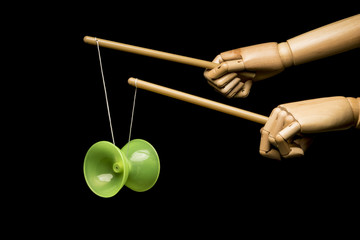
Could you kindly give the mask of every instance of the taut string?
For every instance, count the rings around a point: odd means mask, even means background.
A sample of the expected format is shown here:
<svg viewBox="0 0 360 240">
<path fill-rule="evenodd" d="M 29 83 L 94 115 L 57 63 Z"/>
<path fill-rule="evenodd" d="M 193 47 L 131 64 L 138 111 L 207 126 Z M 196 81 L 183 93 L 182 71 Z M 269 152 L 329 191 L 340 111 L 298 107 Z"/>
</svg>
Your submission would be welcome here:
<svg viewBox="0 0 360 240">
<path fill-rule="evenodd" d="M 130 128 L 129 132 L 128 143 L 129 143 L 131 139 L 132 130 L 133 124 L 134 115 L 135 107 L 137 92 L 137 79 L 135 79 L 135 89 L 133 101 L 132 111 L 131 115 Z M 128 144 L 127 151 L 126 155 L 127 155 L 128 158 L 129 156 L 128 157 L 129 150 L 129 144 Z"/>
<path fill-rule="evenodd" d="M 110 112 L 108 99 L 106 87 L 104 76 L 102 63 L 101 58 L 100 49 L 99 44 L 97 39 L 95 37 L 97 48 L 98 54 L 100 66 L 102 78 L 103 85 L 104 89 L 106 104 L 108 116 L 110 127 L 112 139 L 114 145 L 115 145 L 115 141 L 114 137 L 112 124 Z"/>
</svg>

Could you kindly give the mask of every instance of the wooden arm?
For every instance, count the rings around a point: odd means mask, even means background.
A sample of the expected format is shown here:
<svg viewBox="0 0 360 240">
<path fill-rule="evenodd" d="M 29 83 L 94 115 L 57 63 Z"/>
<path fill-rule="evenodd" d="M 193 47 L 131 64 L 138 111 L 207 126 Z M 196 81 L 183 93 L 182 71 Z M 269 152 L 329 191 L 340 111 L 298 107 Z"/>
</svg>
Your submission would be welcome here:
<svg viewBox="0 0 360 240">
<path fill-rule="evenodd" d="M 308 32 L 290 39 L 285 43 L 279 43 L 279 52 L 283 59 L 292 59 L 292 65 L 298 65 L 337 54 L 356 48 L 360 47 L 360 14 L 354 16 L 332 23 Z"/>
<path fill-rule="evenodd" d="M 316 29 L 290 39 L 285 42 L 278 44 L 278 51 L 284 66 L 288 67 L 292 65 L 297 65 L 326 57 L 350 50 L 355 48 L 360 47 L 360 14 L 338 21 Z M 213 62 L 179 55 L 136 46 L 88 36 L 85 36 L 83 40 L 86 43 L 94 45 L 98 42 L 99 46 L 127 52 L 161 59 L 181 63 L 198 67 L 212 69 L 220 65 Z"/>
<path fill-rule="evenodd" d="M 227 105 L 214 101 L 189 94 L 169 88 L 158 85 L 144 81 L 134 78 L 129 78 L 128 83 L 133 86 L 149 91 L 151 91 L 163 95 L 187 102 L 204 107 L 228 114 L 248 120 L 262 124 L 266 124 L 268 117 L 241 109 Z"/>
</svg>

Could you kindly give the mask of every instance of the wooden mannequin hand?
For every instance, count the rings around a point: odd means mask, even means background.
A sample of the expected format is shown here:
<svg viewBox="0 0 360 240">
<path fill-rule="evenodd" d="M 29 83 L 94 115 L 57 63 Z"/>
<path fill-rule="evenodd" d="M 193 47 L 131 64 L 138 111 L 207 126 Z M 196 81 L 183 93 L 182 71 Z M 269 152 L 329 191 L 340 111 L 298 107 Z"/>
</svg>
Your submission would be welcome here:
<svg viewBox="0 0 360 240">
<path fill-rule="evenodd" d="M 280 105 L 273 110 L 265 126 L 261 129 L 260 154 L 266 157 L 280 160 L 281 157 L 288 158 L 302 156 L 307 148 L 312 142 L 308 134 L 331 131 L 341 130 L 349 128 L 353 126 L 359 127 L 360 98 L 328 97 L 291 103 Z"/>
<path fill-rule="evenodd" d="M 206 69 L 204 75 L 210 85 L 214 87 L 218 91 L 229 98 L 235 97 L 238 98 L 243 98 L 248 96 L 253 81 L 257 81 L 265 79 L 275 75 L 284 70 L 285 66 L 279 52 L 280 48 L 287 47 L 283 45 L 273 42 L 261 44 L 251 46 L 228 51 L 222 53 L 215 58 L 213 62 L 220 64 L 218 67 L 211 69 Z"/>
</svg>

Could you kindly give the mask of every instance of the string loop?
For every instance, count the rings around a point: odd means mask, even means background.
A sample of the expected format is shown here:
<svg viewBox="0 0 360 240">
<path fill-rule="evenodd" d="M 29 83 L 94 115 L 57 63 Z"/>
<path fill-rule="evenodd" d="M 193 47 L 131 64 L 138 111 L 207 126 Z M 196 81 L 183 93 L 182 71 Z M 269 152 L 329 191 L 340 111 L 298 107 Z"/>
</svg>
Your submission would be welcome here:
<svg viewBox="0 0 360 240">
<path fill-rule="evenodd" d="M 103 70 L 102 62 L 101 57 L 100 49 L 98 40 L 95 38 L 97 48 L 99 60 L 103 84 L 105 97 L 107 110 L 110 127 L 113 144 L 115 145 L 115 141 L 114 137 L 112 124 L 110 111 L 107 93 L 104 75 Z M 135 107 L 137 92 L 137 78 L 135 81 L 135 90 L 134 94 L 132 110 L 131 117 L 129 134 L 128 139 L 128 145 L 126 154 L 128 158 L 129 148 L 129 143 L 131 139 L 132 130 L 133 124 L 134 115 Z"/>
</svg>

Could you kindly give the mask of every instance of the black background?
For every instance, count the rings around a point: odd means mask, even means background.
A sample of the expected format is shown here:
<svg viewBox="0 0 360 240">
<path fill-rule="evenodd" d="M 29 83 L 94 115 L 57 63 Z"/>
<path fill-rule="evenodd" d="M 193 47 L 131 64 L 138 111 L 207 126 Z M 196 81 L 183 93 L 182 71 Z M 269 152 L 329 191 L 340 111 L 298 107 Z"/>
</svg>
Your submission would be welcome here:
<svg viewBox="0 0 360 240">
<path fill-rule="evenodd" d="M 143 193 L 136 193 L 125 187 L 114 198 L 104 199 L 93 194 L 87 186 L 83 176 L 83 159 L 89 147 L 98 141 L 111 139 L 96 47 L 83 43 L 83 37 L 87 35 L 211 61 L 219 53 L 227 50 L 271 41 L 280 42 L 310 30 L 358 13 L 353 5 L 334 6 L 330 8 L 308 5 L 280 7 L 273 3 L 256 3 L 246 5 L 240 1 L 235 4 L 223 2 L 200 4 L 195 2 L 141 3 L 128 3 L 125 7 L 102 3 L 69 5 L 51 9 L 32 25 L 43 41 L 35 38 L 35 34 L 25 36 L 32 44 L 24 56 L 24 71 L 29 78 L 23 80 L 21 87 L 15 86 L 16 92 L 22 100 L 16 111 L 23 138 L 22 150 L 12 150 L 24 159 L 32 159 L 31 170 L 19 169 L 20 173 L 28 178 L 14 191 L 24 197 L 59 206 L 90 206 L 91 211 L 109 214 L 110 209 L 135 211 L 138 216 L 144 213 L 148 222 L 158 212 L 165 212 L 170 217 L 193 216 L 194 220 L 207 218 L 217 214 L 221 216 L 239 216 L 263 209 L 285 209 L 291 212 L 313 208 L 322 214 L 344 213 L 357 209 L 359 174 L 359 133 L 355 130 L 319 134 L 303 158 L 278 161 L 264 158 L 258 153 L 261 125 L 138 89 L 132 134 L 132 138 L 146 139 L 155 147 L 160 157 L 161 169 L 158 181 L 152 189 Z M 127 143 L 134 89 L 126 83 L 129 77 L 134 77 L 268 116 L 275 107 L 282 103 L 329 96 L 358 96 L 359 49 L 303 65 L 292 67 L 277 76 L 254 84 L 247 99 L 227 99 L 214 91 L 203 77 L 203 69 L 108 49 L 101 48 L 102 58 L 116 143 L 120 148 Z M 61 13 L 51 14 L 60 9 Z M 21 45 L 14 49 L 26 48 Z"/>
</svg>

